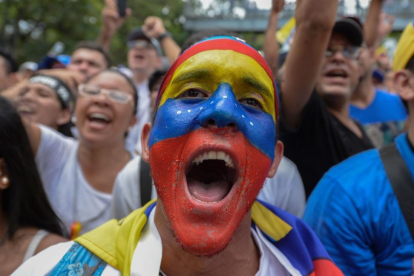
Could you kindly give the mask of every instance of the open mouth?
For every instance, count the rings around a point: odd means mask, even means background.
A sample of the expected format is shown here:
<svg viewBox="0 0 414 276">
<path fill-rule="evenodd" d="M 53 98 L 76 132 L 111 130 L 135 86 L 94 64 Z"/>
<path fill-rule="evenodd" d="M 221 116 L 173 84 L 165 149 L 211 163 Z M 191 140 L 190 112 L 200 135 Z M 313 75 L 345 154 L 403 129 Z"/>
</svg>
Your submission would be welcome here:
<svg viewBox="0 0 414 276">
<path fill-rule="evenodd" d="M 338 69 L 334 70 L 332 70 L 328 71 L 325 75 L 327 77 L 337 77 L 344 78 L 344 79 L 348 77 L 348 73 L 346 71 Z"/>
<path fill-rule="evenodd" d="M 144 55 L 140 54 L 137 54 L 133 57 L 135 57 L 135 59 L 139 60 L 143 60 L 145 58 Z"/>
<path fill-rule="evenodd" d="M 105 126 L 112 122 L 111 121 L 109 117 L 103 114 L 99 113 L 92 113 L 88 116 L 88 120 L 95 125 L 101 126 Z"/>
<path fill-rule="evenodd" d="M 17 109 L 20 114 L 25 114 L 30 115 L 35 113 L 34 109 L 28 106 L 19 106 Z"/>
<path fill-rule="evenodd" d="M 224 152 L 220 151 L 210 151 L 201 154 L 195 158 L 186 173 L 186 180 L 189 193 L 195 199 L 201 202 L 208 203 L 217 203 L 224 199 L 229 193 L 237 180 L 237 172 L 235 168 L 234 163 L 230 156 Z"/>
</svg>

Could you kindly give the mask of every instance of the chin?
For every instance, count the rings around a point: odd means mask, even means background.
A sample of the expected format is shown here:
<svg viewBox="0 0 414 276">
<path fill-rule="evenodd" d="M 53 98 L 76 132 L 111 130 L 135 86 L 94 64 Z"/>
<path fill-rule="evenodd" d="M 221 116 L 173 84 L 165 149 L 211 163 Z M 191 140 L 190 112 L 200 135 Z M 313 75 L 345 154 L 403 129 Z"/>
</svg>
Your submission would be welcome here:
<svg viewBox="0 0 414 276">
<path fill-rule="evenodd" d="M 271 159 L 250 143 L 241 132 L 228 129 L 209 130 L 202 128 L 179 137 L 166 139 L 155 143 L 150 150 L 150 164 L 155 185 L 164 210 L 165 216 L 179 245 L 186 251 L 197 256 L 211 257 L 221 252 L 227 247 L 240 224 L 251 207 L 265 180 L 271 165 Z"/>
</svg>

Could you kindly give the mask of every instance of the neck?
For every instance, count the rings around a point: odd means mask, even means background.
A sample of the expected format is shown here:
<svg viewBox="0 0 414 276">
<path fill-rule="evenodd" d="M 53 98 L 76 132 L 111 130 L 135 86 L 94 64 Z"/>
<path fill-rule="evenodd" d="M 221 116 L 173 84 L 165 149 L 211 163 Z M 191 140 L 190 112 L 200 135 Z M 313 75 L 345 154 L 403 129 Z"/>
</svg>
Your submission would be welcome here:
<svg viewBox="0 0 414 276">
<path fill-rule="evenodd" d="M 127 155 L 129 159 L 129 154 L 124 147 L 124 143 L 119 143 L 115 145 L 108 146 L 92 147 L 84 143 L 80 142 L 78 152 L 78 158 L 80 163 L 82 167 L 90 167 L 94 168 L 105 167 L 112 164 L 118 164 L 123 160 L 124 160 Z"/>
<path fill-rule="evenodd" d="M 162 203 L 158 199 L 155 217 L 155 223 L 161 237 L 163 250 L 161 269 L 168 276 L 183 275 L 187 276 L 194 275 L 213 276 L 222 275 L 255 275 L 259 269 L 260 261 L 260 253 L 251 235 L 251 211 L 247 213 L 245 217 L 225 250 L 212 257 L 195 256 L 183 250 L 175 239 L 162 211 Z"/>
<path fill-rule="evenodd" d="M 133 70 L 133 79 L 136 84 L 139 84 L 148 79 L 149 77 L 146 71 L 147 70 Z"/>
<path fill-rule="evenodd" d="M 5 236 L 8 230 L 8 221 L 4 214 L 2 209 L 0 207 L 0 248 L 4 240 Z M 2 195 L 1 196 L 1 191 L 0 194 L 0 199 Z"/>
<path fill-rule="evenodd" d="M 375 88 L 372 83 L 372 74 L 369 74 L 363 78 L 352 95 L 351 100 L 351 104 L 358 107 L 363 108 L 365 108 L 371 104 L 375 97 Z"/>
</svg>

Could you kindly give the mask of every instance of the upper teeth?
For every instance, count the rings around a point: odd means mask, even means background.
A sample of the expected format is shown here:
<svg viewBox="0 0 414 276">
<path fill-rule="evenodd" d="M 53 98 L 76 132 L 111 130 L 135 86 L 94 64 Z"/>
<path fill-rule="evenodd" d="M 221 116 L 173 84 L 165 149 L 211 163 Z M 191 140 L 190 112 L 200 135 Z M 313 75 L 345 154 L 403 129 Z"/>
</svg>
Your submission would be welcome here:
<svg viewBox="0 0 414 276">
<path fill-rule="evenodd" d="M 96 119 L 100 119 L 104 120 L 109 121 L 109 118 L 103 114 L 98 113 L 94 113 L 90 115 L 90 118 Z"/>
<path fill-rule="evenodd" d="M 226 165 L 232 168 L 234 168 L 234 164 L 230 156 L 224 152 L 220 151 L 217 152 L 213 151 L 209 151 L 211 152 L 206 152 L 202 154 L 201 154 L 193 160 L 193 164 L 194 162 L 197 166 L 205 160 L 221 160 L 225 161 Z"/>
<path fill-rule="evenodd" d="M 34 111 L 30 108 L 26 106 L 20 106 L 18 109 L 19 112 L 32 112 Z"/>
</svg>

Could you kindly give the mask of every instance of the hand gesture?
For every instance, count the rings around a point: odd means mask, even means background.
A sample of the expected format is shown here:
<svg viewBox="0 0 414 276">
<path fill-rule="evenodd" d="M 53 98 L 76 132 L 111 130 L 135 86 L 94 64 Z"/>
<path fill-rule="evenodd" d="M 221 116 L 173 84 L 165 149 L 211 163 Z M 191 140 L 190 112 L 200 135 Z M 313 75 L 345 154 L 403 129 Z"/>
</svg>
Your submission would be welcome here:
<svg viewBox="0 0 414 276">
<path fill-rule="evenodd" d="M 152 16 L 150 16 L 146 18 L 143 26 L 142 29 L 146 36 L 157 39 L 158 37 L 166 32 L 162 19 L 158 17 Z"/>
<path fill-rule="evenodd" d="M 105 6 L 102 12 L 103 26 L 103 28 L 107 34 L 112 35 L 122 26 L 125 21 L 132 13 L 131 9 L 127 8 L 126 11 L 126 16 L 124 17 L 120 17 L 119 14 L 118 10 L 117 1 L 115 0 L 105 0 Z"/>
<path fill-rule="evenodd" d="M 274 13 L 280 13 L 282 11 L 285 4 L 285 0 L 272 0 L 272 6 L 271 11 Z"/>
<path fill-rule="evenodd" d="M 52 69 L 48 70 L 39 70 L 38 73 L 51 76 L 56 77 L 60 79 L 76 94 L 77 94 L 78 86 L 86 81 L 86 76 L 78 72 L 69 70 L 67 69 Z"/>
<path fill-rule="evenodd" d="M 381 40 L 385 38 L 392 30 L 395 18 L 394 16 L 386 14 L 387 13 L 383 12 L 380 14 L 380 18 L 378 28 L 378 36 Z"/>
</svg>

